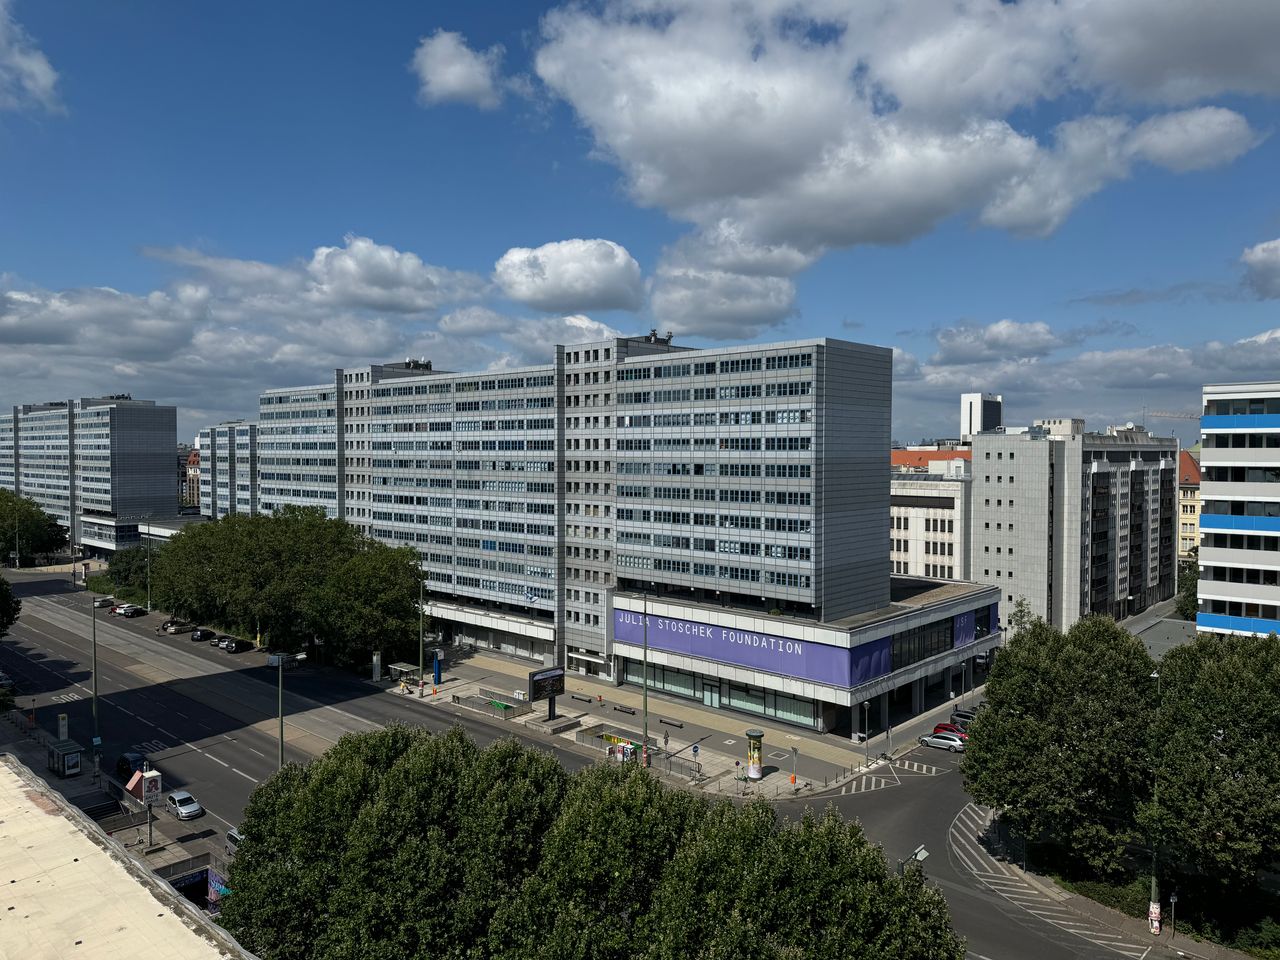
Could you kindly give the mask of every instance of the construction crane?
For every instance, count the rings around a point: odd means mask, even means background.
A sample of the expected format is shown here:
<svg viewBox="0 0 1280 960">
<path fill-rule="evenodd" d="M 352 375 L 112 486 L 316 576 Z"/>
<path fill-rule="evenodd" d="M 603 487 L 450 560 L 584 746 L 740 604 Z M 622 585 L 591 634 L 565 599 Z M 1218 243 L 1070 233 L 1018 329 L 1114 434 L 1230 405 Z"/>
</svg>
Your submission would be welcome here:
<svg viewBox="0 0 1280 960">
<path fill-rule="evenodd" d="M 1197 413 L 1193 413 L 1162 411 L 1152 411 L 1148 416 L 1153 419 L 1180 420 L 1199 420 L 1202 416 Z"/>
</svg>

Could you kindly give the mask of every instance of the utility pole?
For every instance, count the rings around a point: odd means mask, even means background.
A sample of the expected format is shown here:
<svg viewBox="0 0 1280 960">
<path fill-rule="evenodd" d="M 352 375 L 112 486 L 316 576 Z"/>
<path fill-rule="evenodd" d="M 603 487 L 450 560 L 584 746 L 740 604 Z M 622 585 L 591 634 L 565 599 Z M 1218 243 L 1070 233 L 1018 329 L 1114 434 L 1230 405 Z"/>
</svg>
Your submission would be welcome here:
<svg viewBox="0 0 1280 960">
<path fill-rule="evenodd" d="M 648 714 L 648 620 L 647 605 L 648 593 L 646 588 L 643 603 L 643 655 L 642 678 L 642 764 L 647 769 L 649 765 L 648 725 L 649 721 Z"/>
<path fill-rule="evenodd" d="M 423 695 L 425 687 L 424 626 L 425 615 L 424 598 L 424 576 L 421 567 L 421 561 L 415 547 L 415 557 L 419 557 L 417 567 L 419 587 L 419 696 Z"/>
<path fill-rule="evenodd" d="M 96 757 L 100 743 L 98 701 L 98 676 L 96 630 L 96 606 L 91 598 L 92 652 L 92 701 L 93 735 L 94 748 Z"/>
<path fill-rule="evenodd" d="M 279 731 L 278 754 L 278 769 L 282 769 L 284 762 L 284 727 L 283 704 L 283 659 L 284 655 L 282 651 L 276 653 L 278 673 L 278 713 Z"/>
<path fill-rule="evenodd" d="M 1157 820 L 1155 834 L 1152 838 L 1152 858 L 1149 915 L 1149 923 L 1153 934 L 1159 934 L 1159 896 L 1157 872 L 1159 822 L 1159 793 L 1160 777 L 1158 764 L 1153 763 L 1154 769 L 1153 804 Z M 1158 729 L 1162 704 L 1161 679 L 1159 671 L 1153 671 L 1149 677 L 1157 681 L 1157 705 L 1156 720 Z"/>
<path fill-rule="evenodd" d="M 146 554 L 147 592 L 147 608 L 148 612 L 152 612 L 151 589 L 151 573 L 150 568 L 151 550 L 149 526 L 149 519 L 147 525 Z"/>
<path fill-rule="evenodd" d="M 869 744 L 870 740 L 869 719 L 869 700 L 863 701 L 864 717 L 864 738 L 866 763 L 869 767 Z"/>
</svg>

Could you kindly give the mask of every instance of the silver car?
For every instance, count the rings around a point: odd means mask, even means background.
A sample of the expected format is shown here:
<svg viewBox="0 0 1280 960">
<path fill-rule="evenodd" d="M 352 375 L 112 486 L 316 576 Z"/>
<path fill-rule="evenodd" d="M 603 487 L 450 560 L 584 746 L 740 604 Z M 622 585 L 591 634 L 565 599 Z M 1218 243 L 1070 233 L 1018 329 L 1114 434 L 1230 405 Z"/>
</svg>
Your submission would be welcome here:
<svg viewBox="0 0 1280 960">
<path fill-rule="evenodd" d="M 965 741 L 955 733 L 939 732 L 920 737 L 920 745 L 925 746 L 946 749 L 953 753 L 965 751 Z"/>
<path fill-rule="evenodd" d="M 174 791 L 167 796 L 167 804 L 171 812 L 180 820 L 186 820 L 195 818 L 203 814 L 203 809 L 197 800 L 188 791 Z"/>
</svg>

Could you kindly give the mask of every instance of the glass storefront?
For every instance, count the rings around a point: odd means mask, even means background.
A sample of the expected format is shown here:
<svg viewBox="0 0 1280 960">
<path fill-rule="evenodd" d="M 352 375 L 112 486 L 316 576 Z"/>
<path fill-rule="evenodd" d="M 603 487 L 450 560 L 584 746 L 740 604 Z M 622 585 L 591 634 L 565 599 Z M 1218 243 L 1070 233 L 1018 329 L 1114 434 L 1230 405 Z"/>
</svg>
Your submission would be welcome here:
<svg viewBox="0 0 1280 960">
<path fill-rule="evenodd" d="M 649 685 L 651 689 L 702 702 L 706 705 L 726 708 L 812 729 L 818 727 L 819 707 L 817 701 L 709 677 L 705 678 L 680 669 L 649 664 Z M 623 682 L 638 686 L 642 684 L 642 666 L 640 662 L 623 659 Z"/>
</svg>

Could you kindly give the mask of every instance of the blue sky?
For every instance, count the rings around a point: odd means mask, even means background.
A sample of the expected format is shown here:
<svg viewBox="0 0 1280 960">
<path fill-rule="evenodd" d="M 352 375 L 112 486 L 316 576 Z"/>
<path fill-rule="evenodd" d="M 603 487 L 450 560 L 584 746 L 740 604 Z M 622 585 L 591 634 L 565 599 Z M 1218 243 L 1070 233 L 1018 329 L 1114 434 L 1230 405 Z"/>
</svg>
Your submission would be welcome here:
<svg viewBox="0 0 1280 960">
<path fill-rule="evenodd" d="M 692 346 L 832 335 L 895 347 L 895 436 L 905 441 L 957 432 L 958 393 L 982 388 L 1004 394 L 1008 420 L 1084 415 L 1096 427 L 1162 409 L 1194 411 L 1200 383 L 1280 374 L 1280 106 L 1280 6 L 1271 0 L 1063 0 L 1053 2 L 603 2 L 584 5 L 342 3 L 88 4 L 63 0 L 0 0 L 0 404 L 120 391 L 179 405 L 181 433 L 215 420 L 253 414 L 261 388 L 320 380 L 335 366 L 426 355 L 455 370 L 537 363 L 552 343 L 659 327 Z M 1191 439 L 1192 423 L 1152 421 Z"/>
</svg>

